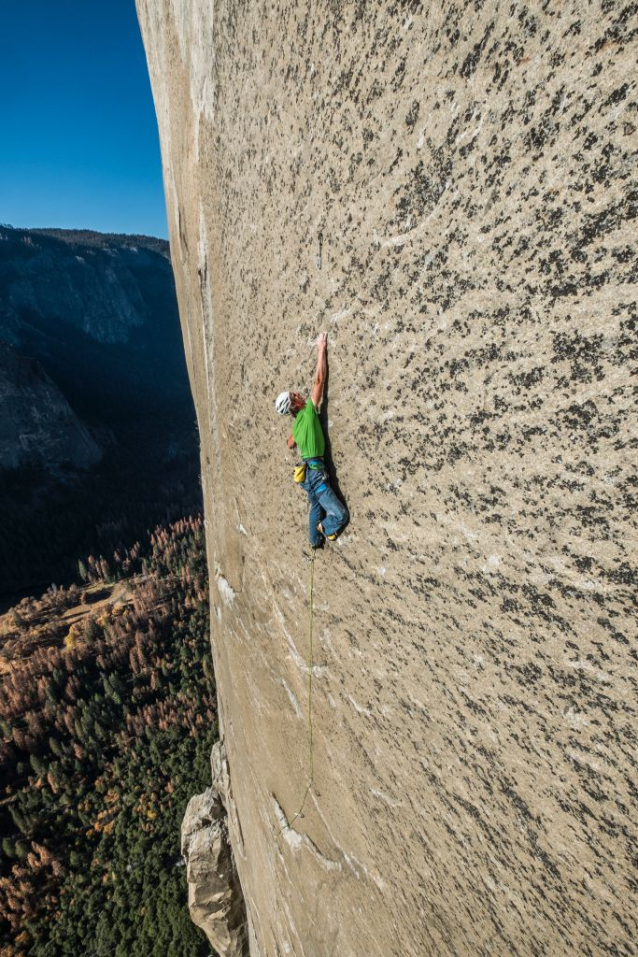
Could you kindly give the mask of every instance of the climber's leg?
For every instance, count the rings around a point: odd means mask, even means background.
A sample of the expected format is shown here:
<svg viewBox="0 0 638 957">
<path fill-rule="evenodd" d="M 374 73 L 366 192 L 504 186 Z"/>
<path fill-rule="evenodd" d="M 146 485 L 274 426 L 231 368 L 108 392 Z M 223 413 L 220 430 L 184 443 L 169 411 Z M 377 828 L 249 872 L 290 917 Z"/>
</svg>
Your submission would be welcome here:
<svg viewBox="0 0 638 957">
<path fill-rule="evenodd" d="M 312 547 L 318 547 L 323 543 L 324 537 L 317 529 L 317 524 L 322 521 L 325 514 L 324 510 L 316 496 L 309 494 L 310 507 L 309 520 L 309 539 Z"/>
<path fill-rule="evenodd" d="M 349 519 L 349 513 L 347 508 L 339 499 L 331 487 L 327 486 L 318 496 L 319 505 L 325 511 L 326 515 L 325 520 L 318 519 L 322 524 L 323 532 L 326 537 L 337 534 L 343 530 Z"/>
</svg>

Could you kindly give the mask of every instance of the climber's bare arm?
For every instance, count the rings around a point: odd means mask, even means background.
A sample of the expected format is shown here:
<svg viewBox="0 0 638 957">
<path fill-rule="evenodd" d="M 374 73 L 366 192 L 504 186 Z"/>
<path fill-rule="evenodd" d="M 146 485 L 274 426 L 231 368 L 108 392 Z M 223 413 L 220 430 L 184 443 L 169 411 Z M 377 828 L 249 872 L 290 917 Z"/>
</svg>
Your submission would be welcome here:
<svg viewBox="0 0 638 957">
<path fill-rule="evenodd" d="M 315 408 L 318 408 L 322 398 L 327 372 L 327 359 L 326 355 L 327 349 L 327 333 L 321 333 L 317 339 L 318 358 L 311 398 Z"/>
<path fill-rule="evenodd" d="M 292 435 L 290 435 L 287 441 L 287 445 L 289 449 L 293 448 L 295 444 L 294 439 Z"/>
</svg>

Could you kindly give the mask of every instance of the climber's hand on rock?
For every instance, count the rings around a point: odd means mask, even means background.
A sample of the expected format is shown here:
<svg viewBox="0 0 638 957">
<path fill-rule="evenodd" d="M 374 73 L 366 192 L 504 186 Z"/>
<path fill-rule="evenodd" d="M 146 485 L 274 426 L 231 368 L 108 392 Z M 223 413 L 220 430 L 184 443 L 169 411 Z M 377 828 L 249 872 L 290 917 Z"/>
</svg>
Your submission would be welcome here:
<svg viewBox="0 0 638 957">
<path fill-rule="evenodd" d="M 326 349 L 327 345 L 327 333 L 321 332 L 317 339 L 317 346 L 319 351 Z"/>
</svg>

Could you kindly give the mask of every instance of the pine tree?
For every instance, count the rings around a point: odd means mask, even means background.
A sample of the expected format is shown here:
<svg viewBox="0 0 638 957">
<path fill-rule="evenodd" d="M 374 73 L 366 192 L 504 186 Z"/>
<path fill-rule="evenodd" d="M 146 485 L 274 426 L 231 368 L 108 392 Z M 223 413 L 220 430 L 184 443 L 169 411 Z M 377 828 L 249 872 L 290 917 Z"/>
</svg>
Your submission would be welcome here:
<svg viewBox="0 0 638 957">
<path fill-rule="evenodd" d="M 2 849 L 5 856 L 9 859 L 14 859 L 17 857 L 15 845 L 14 841 L 7 837 L 2 838 Z"/>
<path fill-rule="evenodd" d="M 53 754 L 60 758 L 64 757 L 64 751 L 59 741 L 53 737 L 49 737 L 49 747 Z"/>
<path fill-rule="evenodd" d="M 46 774 L 46 766 L 42 759 L 35 754 L 31 754 L 29 760 L 32 767 L 36 774 L 42 776 Z"/>
<path fill-rule="evenodd" d="M 29 852 L 29 845 L 25 841 L 21 840 L 17 840 L 14 845 L 15 849 L 15 857 L 19 860 L 25 860 Z"/>
</svg>

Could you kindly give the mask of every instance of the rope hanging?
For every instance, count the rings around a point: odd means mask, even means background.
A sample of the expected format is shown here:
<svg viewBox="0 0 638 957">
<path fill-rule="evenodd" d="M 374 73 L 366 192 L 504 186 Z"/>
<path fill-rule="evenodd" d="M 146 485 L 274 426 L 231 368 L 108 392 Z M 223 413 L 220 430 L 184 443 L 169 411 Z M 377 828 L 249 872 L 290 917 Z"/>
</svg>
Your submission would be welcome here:
<svg viewBox="0 0 638 957">
<path fill-rule="evenodd" d="M 308 709 L 307 728 L 309 759 L 309 780 L 299 808 L 289 823 L 282 829 L 291 828 L 294 823 L 302 814 L 305 803 L 314 781 L 314 758 L 312 712 L 312 685 L 314 661 L 313 656 L 313 602 L 315 549 L 311 551 L 310 574 L 309 611 L 309 649 L 308 672 Z"/>
</svg>

